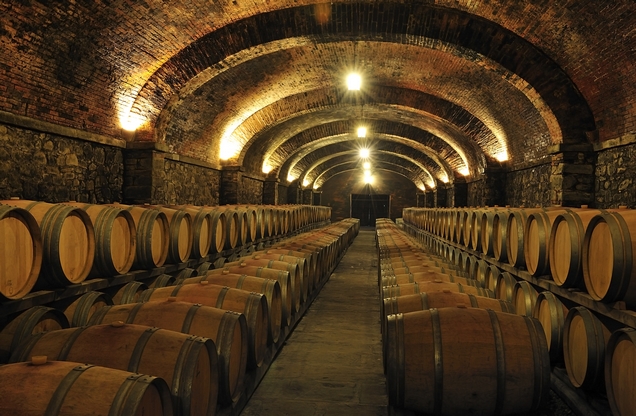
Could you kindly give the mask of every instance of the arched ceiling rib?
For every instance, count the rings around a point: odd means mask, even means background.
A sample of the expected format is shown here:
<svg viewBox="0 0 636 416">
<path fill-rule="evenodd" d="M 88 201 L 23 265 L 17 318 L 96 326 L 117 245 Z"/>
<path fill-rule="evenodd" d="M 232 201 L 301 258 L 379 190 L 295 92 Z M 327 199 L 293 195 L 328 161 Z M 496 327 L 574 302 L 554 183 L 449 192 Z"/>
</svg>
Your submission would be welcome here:
<svg viewBox="0 0 636 416">
<path fill-rule="evenodd" d="M 344 148 L 357 153 L 363 148 L 368 148 L 372 150 L 390 150 L 404 153 L 417 158 L 426 165 L 426 169 L 435 179 L 446 182 L 453 180 L 453 172 L 447 164 L 433 151 L 418 143 L 413 143 L 408 139 L 378 134 L 374 134 L 373 139 L 352 139 L 350 134 L 340 134 L 335 136 L 329 136 L 314 140 L 296 149 L 282 165 L 278 176 L 283 179 L 289 176 L 298 177 L 307 173 L 307 166 L 300 163 L 306 157 L 324 148 L 335 149 Z"/>
<path fill-rule="evenodd" d="M 438 185 L 428 171 L 421 171 L 421 166 L 397 153 L 379 150 L 375 158 L 362 160 L 354 149 L 353 151 L 345 151 L 325 156 L 317 160 L 304 170 L 302 175 L 297 178 L 300 184 L 304 187 L 308 188 L 313 187 L 314 181 L 326 171 L 337 165 L 347 164 L 358 168 L 362 174 L 364 170 L 364 162 L 370 162 L 370 171 L 375 171 L 381 167 L 389 165 L 393 168 L 399 167 L 399 171 L 408 172 L 409 179 L 422 189 L 426 184 L 430 189 Z"/>
<path fill-rule="evenodd" d="M 521 2 L 510 0 L 438 0 L 434 5 L 416 1 L 345 1 L 329 3 L 325 21 L 318 20 L 313 0 L 275 0 L 254 3 L 202 0 L 162 2 L 40 2 L 28 0 L 0 3 L 0 111 L 117 137 L 121 135 L 118 116 L 148 119 L 148 124 L 137 132 L 136 140 L 164 140 L 175 152 L 218 163 L 220 141 L 231 136 L 240 152 L 235 161 L 258 173 L 266 160 L 283 167 L 296 147 L 345 132 L 318 133 L 340 123 L 353 123 L 364 103 L 364 120 L 379 126 L 400 126 L 413 132 L 382 132 L 387 135 L 437 144 L 438 157 L 456 172 L 461 159 L 480 167 L 492 162 L 497 145 L 506 147 L 512 162 L 536 161 L 546 157 L 549 143 L 615 139 L 635 132 L 636 60 L 636 16 L 632 0 L 600 0 L 592 2 Z M 352 62 L 365 74 L 368 85 L 356 100 L 344 92 L 338 81 Z M 426 168 L 440 166 L 434 159 Z"/>
<path fill-rule="evenodd" d="M 342 164 L 340 165 L 334 166 L 330 169 L 325 171 L 321 176 L 317 178 L 315 183 L 316 187 L 315 189 L 319 189 L 328 181 L 332 178 L 340 174 L 347 172 L 354 172 L 358 170 L 355 166 L 348 166 L 348 164 Z M 387 163 L 380 167 L 375 171 L 395 173 L 409 180 L 418 188 L 422 189 L 415 179 L 415 182 L 409 173 L 401 169 L 395 167 L 391 164 Z M 360 174 L 360 183 L 364 183 L 364 178 Z"/>
</svg>

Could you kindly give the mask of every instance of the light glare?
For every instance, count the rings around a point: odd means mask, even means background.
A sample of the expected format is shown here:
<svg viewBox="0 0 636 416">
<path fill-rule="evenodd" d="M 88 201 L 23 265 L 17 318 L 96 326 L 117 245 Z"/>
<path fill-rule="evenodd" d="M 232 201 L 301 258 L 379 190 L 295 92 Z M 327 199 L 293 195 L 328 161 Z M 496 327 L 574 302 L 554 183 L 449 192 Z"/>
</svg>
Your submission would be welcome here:
<svg viewBox="0 0 636 416">
<path fill-rule="evenodd" d="M 463 167 L 459 169 L 459 173 L 464 176 L 468 176 L 470 173 L 468 167 Z"/>
<path fill-rule="evenodd" d="M 365 127 L 358 127 L 357 132 L 357 136 L 358 138 L 362 138 L 366 137 L 367 132 L 367 128 Z"/>
<path fill-rule="evenodd" d="M 369 170 L 365 170 L 364 173 L 364 177 L 367 178 L 371 176 L 371 171 Z"/>
<path fill-rule="evenodd" d="M 288 175 L 287 180 L 288 182 L 292 182 L 297 178 L 295 177 L 294 176 L 290 174 L 291 175 Z"/>
<path fill-rule="evenodd" d="M 371 166 L 370 162 L 365 162 L 363 164 L 363 168 L 366 170 L 368 170 L 372 167 Z"/>
<path fill-rule="evenodd" d="M 368 158 L 370 154 L 370 153 L 369 149 L 363 148 L 364 149 L 360 149 L 360 157 L 363 158 Z"/>
<path fill-rule="evenodd" d="M 503 162 L 508 160 L 508 154 L 505 150 L 495 155 L 495 157 L 498 161 Z"/>
<path fill-rule="evenodd" d="M 356 73 L 352 73 L 348 75 L 347 80 L 347 86 L 349 90 L 355 91 L 360 90 L 361 86 L 361 76 Z"/>
<path fill-rule="evenodd" d="M 272 166 L 265 164 L 262 169 L 263 173 L 267 174 L 271 172 L 273 168 Z"/>
<path fill-rule="evenodd" d="M 364 181 L 365 184 L 373 184 L 374 180 L 374 177 L 372 176 L 365 176 Z"/>
</svg>

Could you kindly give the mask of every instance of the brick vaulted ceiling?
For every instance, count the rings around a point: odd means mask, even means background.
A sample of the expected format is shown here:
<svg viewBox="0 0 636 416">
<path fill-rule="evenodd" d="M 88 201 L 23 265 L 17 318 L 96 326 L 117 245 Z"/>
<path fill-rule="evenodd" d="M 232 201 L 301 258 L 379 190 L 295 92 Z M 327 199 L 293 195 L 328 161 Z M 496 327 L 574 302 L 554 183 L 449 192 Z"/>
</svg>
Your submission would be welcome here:
<svg viewBox="0 0 636 416">
<path fill-rule="evenodd" d="M 344 1 L 324 2 L 305 0 L 216 1 L 104 0 L 47 1 L 15 0 L 0 2 L 0 110 L 126 140 L 165 143 L 171 151 L 208 162 L 213 166 L 242 165 L 252 175 L 298 178 L 308 186 L 319 185 L 333 173 L 358 166 L 357 147 L 370 146 L 375 166 L 407 177 L 419 186 L 434 186 L 483 171 L 492 165 L 514 168 L 544 161 L 552 144 L 611 140 L 636 131 L 636 7 L 633 0 L 532 0 Z M 363 75 L 363 86 L 360 92 L 347 91 L 344 79 L 352 69 Z M 355 128 L 363 123 L 369 130 L 366 140 L 356 139 Z M 137 129 L 134 135 L 124 133 L 123 127 Z"/>
</svg>

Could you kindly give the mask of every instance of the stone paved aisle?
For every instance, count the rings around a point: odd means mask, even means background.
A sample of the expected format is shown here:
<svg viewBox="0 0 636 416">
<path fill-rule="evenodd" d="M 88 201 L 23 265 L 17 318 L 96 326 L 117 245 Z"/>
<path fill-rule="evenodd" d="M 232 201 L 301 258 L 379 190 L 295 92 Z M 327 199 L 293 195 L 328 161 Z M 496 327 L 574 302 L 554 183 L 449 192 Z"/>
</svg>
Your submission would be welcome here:
<svg viewBox="0 0 636 416">
<path fill-rule="evenodd" d="M 345 415 L 366 416 L 387 415 L 387 398 L 382 364 L 381 339 L 379 324 L 379 296 L 377 286 L 377 262 L 374 241 L 374 231 L 361 230 L 336 269 L 293 332 L 242 412 L 240 416 L 292 416 Z"/>
</svg>

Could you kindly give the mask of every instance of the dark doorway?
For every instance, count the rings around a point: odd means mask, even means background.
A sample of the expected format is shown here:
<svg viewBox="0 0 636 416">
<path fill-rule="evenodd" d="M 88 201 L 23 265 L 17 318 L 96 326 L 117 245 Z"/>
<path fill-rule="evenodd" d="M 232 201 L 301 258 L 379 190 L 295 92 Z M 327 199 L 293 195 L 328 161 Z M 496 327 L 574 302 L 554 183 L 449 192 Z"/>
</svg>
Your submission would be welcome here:
<svg viewBox="0 0 636 416">
<path fill-rule="evenodd" d="M 389 218 L 390 206 L 390 195 L 378 194 L 351 194 L 351 217 L 360 219 L 360 226 L 375 226 L 376 218 Z"/>
</svg>

